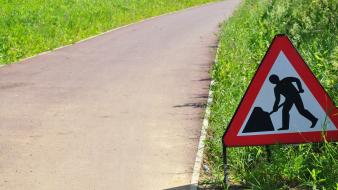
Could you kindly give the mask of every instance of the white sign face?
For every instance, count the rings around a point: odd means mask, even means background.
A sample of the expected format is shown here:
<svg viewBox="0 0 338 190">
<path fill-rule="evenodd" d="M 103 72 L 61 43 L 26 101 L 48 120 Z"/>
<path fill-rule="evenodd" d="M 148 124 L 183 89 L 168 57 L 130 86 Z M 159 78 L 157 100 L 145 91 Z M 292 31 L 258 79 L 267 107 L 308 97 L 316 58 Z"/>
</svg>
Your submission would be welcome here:
<svg viewBox="0 0 338 190">
<path fill-rule="evenodd" d="M 303 132 L 328 131 L 337 130 L 328 116 L 311 92 L 282 51 L 281 51 L 278 56 L 262 86 L 248 114 L 245 119 L 243 124 L 237 135 L 240 136 L 270 134 L 275 134 Z M 276 112 L 272 112 L 277 99 L 280 98 L 278 105 L 281 105 Z M 270 77 L 276 79 L 275 83 L 270 81 Z"/>
</svg>

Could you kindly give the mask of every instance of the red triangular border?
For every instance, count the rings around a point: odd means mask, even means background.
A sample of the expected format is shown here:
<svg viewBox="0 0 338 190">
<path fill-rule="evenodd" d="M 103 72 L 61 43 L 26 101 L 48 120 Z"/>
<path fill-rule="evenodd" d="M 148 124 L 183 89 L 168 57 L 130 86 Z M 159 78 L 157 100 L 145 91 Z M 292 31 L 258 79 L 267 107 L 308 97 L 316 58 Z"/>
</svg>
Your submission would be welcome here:
<svg viewBox="0 0 338 190">
<path fill-rule="evenodd" d="M 309 68 L 286 35 L 277 35 L 274 39 L 253 78 L 225 133 L 224 134 L 222 139 L 223 145 L 228 147 L 241 146 L 267 145 L 272 144 L 293 144 L 315 142 L 323 142 L 323 132 L 309 132 L 295 133 L 273 134 L 262 135 L 242 136 L 237 136 L 238 133 L 256 98 L 259 93 L 264 82 L 281 50 L 293 66 L 296 71 L 312 93 L 323 109 L 327 111 L 329 117 L 337 129 L 338 125 L 338 110 L 329 96 Z M 325 131 L 326 141 L 338 141 L 338 130 L 336 131 Z"/>
</svg>

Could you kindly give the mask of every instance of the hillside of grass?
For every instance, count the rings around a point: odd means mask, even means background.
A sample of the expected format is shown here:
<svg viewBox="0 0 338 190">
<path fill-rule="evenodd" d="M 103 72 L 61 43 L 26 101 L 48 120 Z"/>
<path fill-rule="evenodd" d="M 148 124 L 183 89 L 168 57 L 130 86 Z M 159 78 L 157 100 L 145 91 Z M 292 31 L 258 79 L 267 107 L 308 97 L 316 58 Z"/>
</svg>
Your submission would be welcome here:
<svg viewBox="0 0 338 190">
<path fill-rule="evenodd" d="M 222 136 L 254 74 L 275 35 L 280 33 L 288 35 L 292 42 L 337 106 L 338 89 L 338 0 L 328 0 L 245 0 L 230 20 L 223 25 L 220 37 L 220 43 L 217 62 L 214 66 L 212 72 L 212 77 L 215 82 L 212 87 L 213 93 L 213 102 L 211 106 L 211 111 L 205 155 L 204 168 L 209 168 L 202 177 L 201 182 L 205 186 L 210 185 L 214 187 L 222 185 L 223 175 L 222 152 Z M 265 147 L 228 148 L 228 164 L 231 182 L 252 189 L 338 189 L 338 143 L 319 143 L 317 144 L 285 145 L 276 145 L 270 146 L 272 154 L 271 163 L 267 159 Z"/>
<path fill-rule="evenodd" d="M 150 17 L 205 3 L 216 0 L 66 0 L 28 0 L 0 0 L 0 64 L 7 64 L 39 53 L 44 51 L 53 49 L 63 45 L 70 44 L 80 40 L 108 30 L 114 28 L 141 20 Z"/>
</svg>

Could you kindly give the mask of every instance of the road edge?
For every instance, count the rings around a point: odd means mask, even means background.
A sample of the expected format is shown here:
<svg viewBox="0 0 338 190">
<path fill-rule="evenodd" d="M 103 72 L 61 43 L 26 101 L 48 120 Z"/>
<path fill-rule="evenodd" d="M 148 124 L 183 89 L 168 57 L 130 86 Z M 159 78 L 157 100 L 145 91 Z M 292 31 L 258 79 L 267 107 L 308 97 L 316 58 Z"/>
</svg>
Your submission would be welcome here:
<svg viewBox="0 0 338 190">
<path fill-rule="evenodd" d="M 211 105 L 213 101 L 213 94 L 212 87 L 214 83 L 214 80 L 211 80 L 209 87 L 209 92 L 207 101 L 207 105 L 205 111 L 204 117 L 202 125 L 201 133 L 198 146 L 196 157 L 194 165 L 193 170 L 190 186 L 190 190 L 198 190 L 198 185 L 201 167 L 203 162 L 204 151 L 206 135 L 207 135 L 207 130 L 209 126 L 209 119 L 211 111 L 210 110 Z M 212 65 L 217 64 L 218 56 L 220 48 L 220 41 L 218 41 L 217 44 L 217 48 L 214 61 Z M 212 69 L 211 67 L 211 71 L 212 73 Z"/>
</svg>

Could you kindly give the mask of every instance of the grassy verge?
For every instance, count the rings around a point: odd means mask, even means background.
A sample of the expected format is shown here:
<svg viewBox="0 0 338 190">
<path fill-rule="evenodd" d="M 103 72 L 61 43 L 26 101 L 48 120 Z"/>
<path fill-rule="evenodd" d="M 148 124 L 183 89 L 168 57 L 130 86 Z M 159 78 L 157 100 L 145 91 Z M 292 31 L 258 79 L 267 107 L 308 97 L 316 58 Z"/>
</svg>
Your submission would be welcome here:
<svg viewBox="0 0 338 190">
<path fill-rule="evenodd" d="M 67 1 L 63 0 L 32 0 L 28 1 L 22 0 L 0 0 L 0 64 L 7 64 L 32 55 L 64 45 L 73 43 L 80 40 L 88 37 L 108 30 L 153 16 L 213 1 L 216 0 L 71 0 Z"/>
<path fill-rule="evenodd" d="M 217 186 L 222 184 L 222 147 L 221 138 L 243 95 L 258 66 L 274 36 L 279 33 L 287 34 L 293 43 L 331 97 L 337 105 L 338 89 L 338 0 L 290 0 L 286 1 L 280 0 L 246 0 L 230 20 L 223 25 L 220 40 L 220 46 L 217 63 L 213 68 L 212 76 L 215 81 L 213 88 L 213 103 L 211 107 L 210 125 L 206 142 L 206 158 L 205 163 L 211 170 L 203 173 L 202 184 L 210 184 Z M 267 161 L 264 147 L 254 147 L 230 148 L 228 155 L 228 162 L 231 175 L 231 181 L 245 185 L 252 189 L 338 189 L 338 143 L 322 143 L 324 144 L 278 145 L 271 146 L 272 152 L 272 163 Z"/>
</svg>

